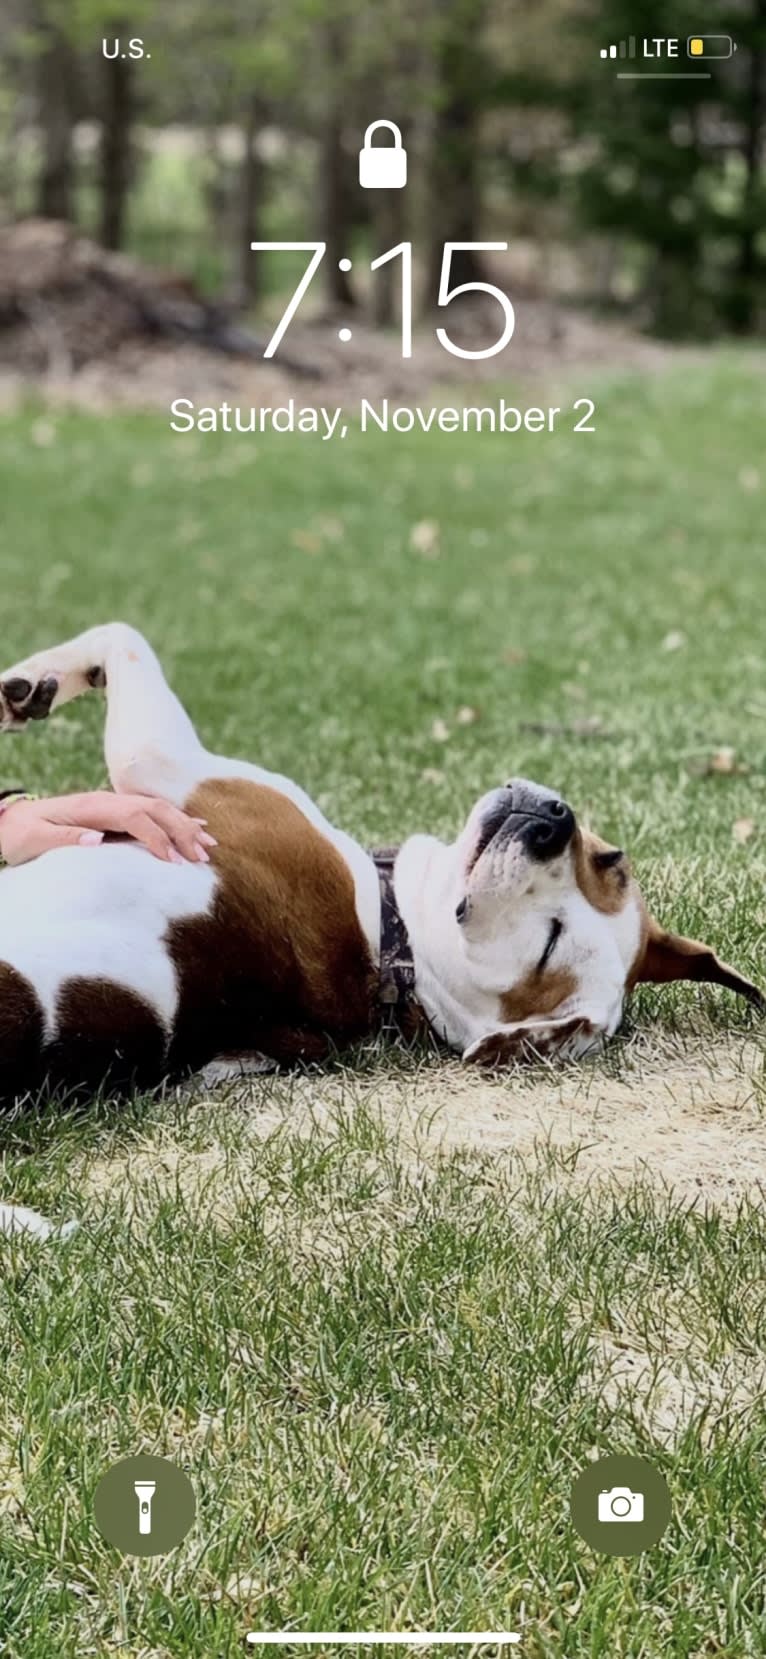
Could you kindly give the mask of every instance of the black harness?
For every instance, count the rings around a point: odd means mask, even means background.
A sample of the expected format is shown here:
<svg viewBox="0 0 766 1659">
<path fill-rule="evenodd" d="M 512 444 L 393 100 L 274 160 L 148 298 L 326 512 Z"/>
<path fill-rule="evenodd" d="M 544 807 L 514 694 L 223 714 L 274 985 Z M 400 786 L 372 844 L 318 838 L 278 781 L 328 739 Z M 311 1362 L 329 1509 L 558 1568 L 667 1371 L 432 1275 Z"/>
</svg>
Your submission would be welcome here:
<svg viewBox="0 0 766 1659">
<path fill-rule="evenodd" d="M 430 1029 L 426 1016 L 415 995 L 415 968 L 409 936 L 396 900 L 393 878 L 393 870 L 399 847 L 373 849 L 371 855 L 377 870 L 380 888 L 381 910 L 380 945 L 379 995 L 382 1032 L 403 1036 L 408 1041 Z"/>
</svg>

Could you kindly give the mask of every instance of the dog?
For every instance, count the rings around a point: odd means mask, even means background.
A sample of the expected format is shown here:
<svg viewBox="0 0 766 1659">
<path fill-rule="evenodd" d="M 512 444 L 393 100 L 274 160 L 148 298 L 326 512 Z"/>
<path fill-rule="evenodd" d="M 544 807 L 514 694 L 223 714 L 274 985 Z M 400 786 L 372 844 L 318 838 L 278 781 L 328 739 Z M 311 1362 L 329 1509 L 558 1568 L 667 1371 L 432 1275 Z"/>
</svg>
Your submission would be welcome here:
<svg viewBox="0 0 766 1659">
<path fill-rule="evenodd" d="M 372 854 L 329 820 L 290 778 L 206 751 L 145 639 L 127 624 L 109 623 L 19 663 L 0 678 L 0 730 L 16 730 L 90 690 L 106 692 L 105 757 L 113 788 L 164 798 L 205 821 L 218 842 L 209 865 L 163 864 L 133 843 L 61 848 L 0 875 L 0 1093 L 17 1095 L 38 1085 L 142 1087 L 213 1064 L 218 1077 L 321 1058 L 378 1030 L 427 1031 L 467 1062 L 495 1066 L 535 1057 L 581 1058 L 617 1031 L 626 995 L 641 981 L 703 980 L 725 986 L 765 1011 L 762 993 L 704 944 L 667 932 L 650 916 L 624 853 L 578 825 L 572 809 L 552 790 L 517 777 L 481 797 L 453 843 L 417 833 L 389 853 Z"/>
</svg>

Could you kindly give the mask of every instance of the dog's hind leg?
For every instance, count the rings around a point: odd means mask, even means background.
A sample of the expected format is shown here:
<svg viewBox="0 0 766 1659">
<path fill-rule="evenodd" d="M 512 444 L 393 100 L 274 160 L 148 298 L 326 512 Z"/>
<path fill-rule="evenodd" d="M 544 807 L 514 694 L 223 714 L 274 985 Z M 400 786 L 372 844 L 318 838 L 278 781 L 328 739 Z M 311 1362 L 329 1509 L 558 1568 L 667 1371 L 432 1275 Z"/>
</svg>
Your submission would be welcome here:
<svg viewBox="0 0 766 1659">
<path fill-rule="evenodd" d="M 106 689 L 105 757 L 114 789 L 152 794 L 181 804 L 206 771 L 206 753 L 185 710 L 167 683 L 157 657 L 142 635 L 126 624 L 112 623 L 91 629 L 69 641 L 24 660 L 0 677 L 0 730 L 19 729 L 30 719 L 41 719 L 71 699 L 91 689 Z"/>
<path fill-rule="evenodd" d="M 0 1104 L 11 1101 L 16 1097 L 36 1089 L 42 1079 L 42 1060 L 45 1038 L 45 1016 L 43 1006 L 31 980 L 7 961 L 0 963 Z"/>
</svg>

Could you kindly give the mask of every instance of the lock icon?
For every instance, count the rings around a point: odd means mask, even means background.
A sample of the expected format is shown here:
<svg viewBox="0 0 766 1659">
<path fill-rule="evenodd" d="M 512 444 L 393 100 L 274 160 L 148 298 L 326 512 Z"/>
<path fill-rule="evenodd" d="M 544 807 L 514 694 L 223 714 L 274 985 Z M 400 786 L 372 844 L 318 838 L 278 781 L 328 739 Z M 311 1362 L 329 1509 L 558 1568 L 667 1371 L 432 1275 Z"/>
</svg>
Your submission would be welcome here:
<svg viewBox="0 0 766 1659">
<path fill-rule="evenodd" d="M 359 155 L 359 180 L 362 187 L 368 189 L 402 189 L 407 183 L 407 152 L 403 146 L 400 129 L 392 121 L 381 119 L 370 124 L 365 132 L 364 143 Z M 387 128 L 393 136 L 393 144 L 373 145 L 371 141 L 373 134 L 380 128 Z"/>
</svg>

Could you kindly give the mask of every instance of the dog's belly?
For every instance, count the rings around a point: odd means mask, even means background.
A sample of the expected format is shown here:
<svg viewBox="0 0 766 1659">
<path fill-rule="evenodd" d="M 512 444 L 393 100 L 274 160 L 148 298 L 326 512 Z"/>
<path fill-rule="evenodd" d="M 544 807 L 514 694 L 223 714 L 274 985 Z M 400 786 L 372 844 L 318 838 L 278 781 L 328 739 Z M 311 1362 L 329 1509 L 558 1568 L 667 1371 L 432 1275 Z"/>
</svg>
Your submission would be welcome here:
<svg viewBox="0 0 766 1659">
<path fill-rule="evenodd" d="M 176 969 L 166 943 L 170 926 L 210 909 L 216 880 L 209 867 L 160 863 L 142 849 L 126 845 L 60 849 L 0 875 L 0 1091 L 6 1094 L 49 1074 L 53 1081 L 94 1084 L 107 1074 L 123 1082 L 135 1076 L 149 1083 L 161 1076 L 178 1009 L 179 993 Z"/>
<path fill-rule="evenodd" d="M 105 1076 L 119 1085 L 135 1080 L 148 1086 L 166 1074 L 195 1067 L 224 1052 L 257 1050 L 281 1062 L 320 1058 L 329 1049 L 367 1033 L 374 1008 L 375 969 L 370 944 L 358 916 L 354 875 L 342 853 L 293 801 L 272 787 L 241 779 L 216 779 L 199 786 L 187 808 L 205 819 L 219 841 L 211 865 L 166 864 L 133 845 L 63 848 L 0 876 L 0 1096 L 41 1079 L 96 1087 Z"/>
</svg>

